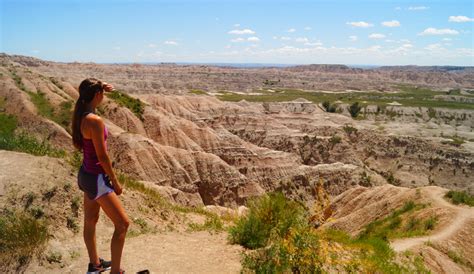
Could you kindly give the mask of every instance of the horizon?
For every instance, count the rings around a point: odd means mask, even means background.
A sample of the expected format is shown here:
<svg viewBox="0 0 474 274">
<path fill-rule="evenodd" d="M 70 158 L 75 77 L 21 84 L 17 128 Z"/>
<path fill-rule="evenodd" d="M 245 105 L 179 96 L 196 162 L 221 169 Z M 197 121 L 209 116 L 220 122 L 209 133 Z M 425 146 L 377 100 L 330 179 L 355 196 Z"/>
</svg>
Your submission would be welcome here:
<svg viewBox="0 0 474 274">
<path fill-rule="evenodd" d="M 461 0 L 454 3 L 444 0 L 434 2 L 386 1 L 326 1 L 260 1 L 256 3 L 247 0 L 239 1 L 132 1 L 128 0 L 112 1 L 68 1 L 48 0 L 39 2 L 31 0 L 0 0 L 2 21 L 0 53 L 23 55 L 58 62 L 135 63 L 245 64 L 269 64 L 286 66 L 316 64 L 343 64 L 349 66 L 474 66 L 473 31 L 473 2 Z M 122 20 L 103 20 L 109 17 Z M 108 15 L 101 19 L 101 14 Z"/>
<path fill-rule="evenodd" d="M 165 65 L 169 64 L 176 65 L 205 65 L 221 67 L 228 66 L 236 68 L 248 68 L 271 67 L 287 67 L 298 66 L 321 65 L 341 65 L 354 68 L 370 69 L 374 68 L 387 67 L 454 67 L 473 68 L 474 66 L 468 65 L 469 66 L 457 65 L 418 65 L 414 64 L 398 65 L 388 65 L 366 64 L 354 64 L 332 63 L 309 63 L 305 64 L 299 63 L 253 63 L 244 63 L 210 62 L 172 62 L 174 61 L 166 62 L 146 62 L 148 61 L 140 62 L 105 62 L 83 61 L 58 61 L 42 59 L 34 56 L 23 55 L 13 54 L 9 54 L 4 52 L 0 52 L 0 54 L 5 54 L 13 56 L 18 56 L 30 58 L 37 58 L 43 61 L 49 62 L 68 63 L 93 63 L 101 65 L 129 65 L 133 64 L 148 65 Z"/>
</svg>

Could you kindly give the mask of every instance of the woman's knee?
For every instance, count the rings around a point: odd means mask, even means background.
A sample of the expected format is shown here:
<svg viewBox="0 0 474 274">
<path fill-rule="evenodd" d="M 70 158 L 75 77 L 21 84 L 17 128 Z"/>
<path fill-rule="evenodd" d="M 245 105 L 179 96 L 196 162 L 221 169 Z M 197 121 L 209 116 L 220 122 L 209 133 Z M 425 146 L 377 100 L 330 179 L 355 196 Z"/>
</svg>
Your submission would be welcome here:
<svg viewBox="0 0 474 274">
<path fill-rule="evenodd" d="M 114 224 L 116 230 L 121 232 L 125 232 L 127 231 L 130 224 L 130 220 L 129 222 L 128 218 L 125 218 L 118 221 Z"/>
</svg>

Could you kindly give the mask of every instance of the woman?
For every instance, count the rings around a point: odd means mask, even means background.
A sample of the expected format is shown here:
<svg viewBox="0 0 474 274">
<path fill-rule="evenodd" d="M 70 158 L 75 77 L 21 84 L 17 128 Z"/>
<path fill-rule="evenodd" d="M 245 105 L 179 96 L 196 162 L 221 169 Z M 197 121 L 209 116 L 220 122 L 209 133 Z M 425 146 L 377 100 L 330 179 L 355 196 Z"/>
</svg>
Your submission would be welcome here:
<svg viewBox="0 0 474 274">
<path fill-rule="evenodd" d="M 125 273 L 120 267 L 121 258 L 126 234 L 129 224 L 129 220 L 117 196 L 122 193 L 122 188 L 112 168 L 111 161 L 108 155 L 106 141 L 108 133 L 103 121 L 94 111 L 104 98 L 104 91 L 108 92 L 113 90 L 113 86 L 93 78 L 88 78 L 81 82 L 79 89 L 80 96 L 76 103 L 73 116 L 72 129 L 73 143 L 76 148 L 83 151 L 83 162 L 78 174 L 78 186 L 84 193 L 84 228 L 83 235 L 90 259 L 87 273 L 98 273 L 110 269 L 112 273 Z M 101 207 L 114 224 L 115 228 L 111 243 L 111 262 L 98 258 L 95 233 Z"/>
</svg>

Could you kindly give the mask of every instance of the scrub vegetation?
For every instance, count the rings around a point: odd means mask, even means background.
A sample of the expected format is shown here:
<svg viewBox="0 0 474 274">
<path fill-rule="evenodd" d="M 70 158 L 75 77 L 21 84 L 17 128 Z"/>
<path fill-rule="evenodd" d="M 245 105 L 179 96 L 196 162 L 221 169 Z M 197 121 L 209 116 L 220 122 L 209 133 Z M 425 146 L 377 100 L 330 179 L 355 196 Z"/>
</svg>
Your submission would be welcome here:
<svg viewBox="0 0 474 274">
<path fill-rule="evenodd" d="M 419 263 L 419 258 L 411 258 L 410 263 L 401 263 L 396 261 L 395 253 L 390 247 L 386 237 L 379 233 L 366 232 L 359 236 L 354 238 L 341 231 L 329 229 L 316 229 L 310 225 L 306 210 L 301 204 L 287 199 L 280 193 L 268 194 L 250 201 L 248 215 L 239 219 L 234 226 L 229 229 L 229 238 L 232 243 L 237 243 L 251 250 L 243 254 L 242 262 L 244 269 L 261 273 L 280 273 L 284 272 L 305 273 L 339 272 L 388 273 L 399 273 L 417 271 L 421 273 L 427 272 L 423 265 Z M 416 210 L 419 206 L 409 202 L 402 208 L 396 211 L 389 220 L 396 218 L 405 213 Z"/>
</svg>

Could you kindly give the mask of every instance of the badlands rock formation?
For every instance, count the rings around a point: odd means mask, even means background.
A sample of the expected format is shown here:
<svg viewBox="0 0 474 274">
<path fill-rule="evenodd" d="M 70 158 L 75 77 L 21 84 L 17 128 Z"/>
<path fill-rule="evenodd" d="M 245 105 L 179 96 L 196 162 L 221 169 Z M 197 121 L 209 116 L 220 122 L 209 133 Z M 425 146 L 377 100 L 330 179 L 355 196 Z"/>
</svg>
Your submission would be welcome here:
<svg viewBox="0 0 474 274">
<path fill-rule="evenodd" d="M 473 191 L 474 163 L 472 151 L 463 147 L 456 147 L 431 140 L 412 136 L 394 135 L 377 131 L 362 122 L 358 125 L 349 117 L 339 114 L 327 114 L 315 105 L 301 99 L 284 103 L 227 103 L 210 96 L 143 94 L 134 96 L 144 103 L 143 117 L 137 117 L 131 110 L 108 98 L 99 110 L 110 130 L 109 145 L 115 168 L 138 179 L 171 189 L 182 196 L 186 204 L 199 205 L 223 205 L 232 206 L 244 204 L 249 197 L 276 190 L 283 191 L 290 197 L 311 203 L 315 194 L 315 183 L 322 177 L 326 190 L 332 195 L 337 195 L 356 185 L 372 186 L 387 183 L 406 186 L 438 185 L 450 188 Z M 116 70 L 104 65 L 51 63 L 24 57 L 2 56 L 0 96 L 5 97 L 5 111 L 18 117 L 21 129 L 68 151 L 73 151 L 68 126 L 61 125 L 41 115 L 31 100 L 31 94 L 40 94 L 57 110 L 64 102 L 74 102 L 78 95 L 74 88 L 89 73 L 99 74 Z M 117 66 L 122 69 L 139 70 L 142 77 L 148 77 L 147 68 L 132 66 Z M 356 126 L 357 132 L 346 132 L 343 127 L 349 124 Z M 69 82 L 54 78 L 61 72 L 60 79 L 73 79 Z M 158 66 L 159 69 L 172 69 L 167 66 Z M 76 75 L 76 69 L 84 74 Z"/>
<path fill-rule="evenodd" d="M 282 68 L 245 68 L 217 67 L 201 65 L 184 65 L 168 64 L 146 65 L 139 64 L 125 65 L 121 64 L 99 65 L 92 63 L 57 63 L 24 56 L 11 56 L 3 54 L 0 58 L 6 62 L 10 61 L 20 65 L 28 66 L 45 75 L 58 78 L 71 83 L 78 83 L 83 79 L 92 75 L 116 84 L 117 88 L 134 93 L 165 93 L 172 94 L 183 93 L 191 89 L 200 89 L 208 91 L 228 90 L 233 91 L 251 91 L 263 86 L 270 88 L 275 85 L 285 88 L 312 90 L 330 90 L 343 91 L 347 90 L 388 91 L 393 89 L 393 84 L 409 84 L 430 87 L 438 89 L 449 88 L 474 88 L 473 68 L 451 67 L 418 67 L 414 66 L 398 67 L 384 67 L 372 69 L 349 68 L 343 65 L 313 65 Z"/>
</svg>

